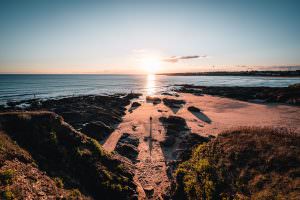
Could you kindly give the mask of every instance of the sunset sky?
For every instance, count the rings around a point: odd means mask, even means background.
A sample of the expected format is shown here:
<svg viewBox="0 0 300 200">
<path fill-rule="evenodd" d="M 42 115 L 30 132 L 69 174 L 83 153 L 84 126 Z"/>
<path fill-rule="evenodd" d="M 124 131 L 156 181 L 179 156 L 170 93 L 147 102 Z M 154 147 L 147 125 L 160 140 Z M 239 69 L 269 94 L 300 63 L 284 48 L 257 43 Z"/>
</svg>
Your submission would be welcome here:
<svg viewBox="0 0 300 200">
<path fill-rule="evenodd" d="M 279 0 L 234 1 L 168 0 L 136 1 L 126 0 L 88 1 L 64 0 L 59 1 L 51 0 L 21 1 L 7 0 L 0 0 L 0 73 L 147 73 L 205 71 L 217 69 L 230 70 L 239 70 L 256 69 L 252 66 L 267 66 L 300 65 L 300 1 Z"/>
</svg>

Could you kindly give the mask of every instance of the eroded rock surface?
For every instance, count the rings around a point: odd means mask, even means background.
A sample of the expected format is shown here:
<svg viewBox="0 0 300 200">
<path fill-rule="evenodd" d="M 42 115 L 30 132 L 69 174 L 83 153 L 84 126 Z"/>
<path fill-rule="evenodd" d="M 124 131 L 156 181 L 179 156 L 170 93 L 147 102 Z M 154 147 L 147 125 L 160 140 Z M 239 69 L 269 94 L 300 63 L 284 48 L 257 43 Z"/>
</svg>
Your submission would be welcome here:
<svg viewBox="0 0 300 200">
<path fill-rule="evenodd" d="M 245 101 L 268 102 L 281 103 L 285 103 L 295 105 L 300 105 L 300 84 L 295 84 L 288 87 L 241 87 L 235 86 L 231 87 L 211 86 L 204 86 L 186 85 L 182 85 L 175 91 L 186 93 L 191 93 L 196 95 L 200 95 L 205 94 L 214 95 L 231 98 Z"/>
<path fill-rule="evenodd" d="M 66 122 L 73 126 L 76 130 L 80 131 L 102 143 L 104 142 L 108 135 L 110 135 L 115 128 L 122 120 L 122 118 L 125 114 L 126 108 L 130 103 L 130 99 L 138 98 L 140 94 L 131 93 L 126 95 L 124 94 L 119 94 L 107 96 L 95 95 L 73 97 L 69 97 L 58 99 L 51 99 L 43 101 L 37 99 L 19 102 L 11 103 L 9 107 L 4 110 L 9 111 L 22 110 L 18 105 L 26 103 L 31 106 L 24 108 L 26 110 L 45 110 L 54 112 L 58 114 L 63 117 Z"/>
<path fill-rule="evenodd" d="M 137 148 L 139 144 L 139 139 L 135 136 L 131 134 L 127 133 L 124 133 L 119 140 L 116 146 L 115 151 L 116 151 L 121 155 L 128 158 L 129 159 L 134 162 L 136 161 L 138 154 L 139 153 Z"/>
<path fill-rule="evenodd" d="M 11 140 L 16 141 L 18 145 L 13 146 L 11 145 L 6 146 L 2 144 L 4 140 L 0 138 L 0 151 L 9 150 L 5 155 L 1 152 L 1 168 L 18 165 L 11 170 L 17 170 L 16 174 L 23 174 L 18 170 L 41 170 L 46 172 L 45 178 L 38 172 L 35 174 L 50 186 L 45 189 L 41 187 L 39 192 L 48 190 L 47 188 L 53 188 L 54 191 L 47 194 L 52 195 L 68 195 L 67 191 L 56 189 L 47 177 L 59 177 L 67 188 L 77 189 L 79 193 L 99 199 L 129 199 L 136 194 L 136 186 L 133 180 L 133 167 L 130 163 L 121 161 L 115 154 L 107 153 L 97 141 L 77 131 L 67 123 L 63 121 L 62 117 L 50 112 L 40 112 L 9 112 L 0 114 L 0 127 L 3 133 Z M 18 184 L 22 184 L 18 178 L 12 180 Z M 44 193 L 37 194 L 33 190 L 31 195 L 44 195 Z M 3 182 L 1 181 L 1 189 L 3 189 Z M 22 190 L 26 194 L 26 188 Z M 23 194 L 21 191 L 19 199 Z M 11 185 L 15 184 L 12 181 Z"/>
</svg>

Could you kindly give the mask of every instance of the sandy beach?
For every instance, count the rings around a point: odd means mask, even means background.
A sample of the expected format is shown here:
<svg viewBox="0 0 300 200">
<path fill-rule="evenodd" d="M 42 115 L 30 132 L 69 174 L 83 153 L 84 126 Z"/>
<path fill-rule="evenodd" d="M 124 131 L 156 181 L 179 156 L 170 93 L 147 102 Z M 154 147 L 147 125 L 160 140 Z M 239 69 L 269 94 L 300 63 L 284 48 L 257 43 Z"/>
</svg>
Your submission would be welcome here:
<svg viewBox="0 0 300 200">
<path fill-rule="evenodd" d="M 180 99 L 187 102 L 179 109 L 169 108 L 162 102 L 156 105 L 142 98 L 137 101 L 142 105 L 130 111 L 129 106 L 122 122 L 110 136 L 106 141 L 103 146 L 107 151 L 113 151 L 119 139 L 123 133 L 129 133 L 139 138 L 140 143 L 138 147 L 138 161 L 135 166 L 136 168 L 135 179 L 145 190 L 154 190 L 152 197 L 163 197 L 165 193 L 169 191 L 171 184 L 167 174 L 168 162 L 172 161 L 172 150 L 176 151 L 176 146 L 167 150 L 162 148 L 161 143 L 165 138 L 165 130 L 159 119 L 161 117 L 166 117 L 173 115 L 181 117 L 185 119 L 191 133 L 195 133 L 206 137 L 210 135 L 216 136 L 220 133 L 226 130 L 241 126 L 259 126 L 284 127 L 298 131 L 300 130 L 300 108 L 295 106 L 282 105 L 276 104 L 259 104 L 207 95 L 201 96 L 197 96 L 190 94 L 185 94 L 181 93 L 179 97 L 161 95 L 156 97 L 162 98 Z M 200 114 L 191 113 L 188 109 L 189 106 L 195 106 L 201 110 Z M 153 117 L 152 128 L 152 141 L 147 140 L 150 129 L 150 117 Z M 147 198 L 145 193 L 140 189 L 139 199 Z"/>
</svg>

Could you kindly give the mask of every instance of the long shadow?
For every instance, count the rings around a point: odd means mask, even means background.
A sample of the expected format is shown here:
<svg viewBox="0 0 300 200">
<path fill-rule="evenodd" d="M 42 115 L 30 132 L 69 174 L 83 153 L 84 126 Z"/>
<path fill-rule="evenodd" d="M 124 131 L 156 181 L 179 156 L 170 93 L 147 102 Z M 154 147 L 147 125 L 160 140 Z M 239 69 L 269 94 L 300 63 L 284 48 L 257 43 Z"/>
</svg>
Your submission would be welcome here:
<svg viewBox="0 0 300 200">
<path fill-rule="evenodd" d="M 169 107 L 172 111 L 175 115 L 178 111 L 179 111 L 181 107 Z"/>
<path fill-rule="evenodd" d="M 213 121 L 206 115 L 202 112 L 200 111 L 198 112 L 190 111 L 192 114 L 200 120 L 209 124 Z"/>
<path fill-rule="evenodd" d="M 175 115 L 183 106 L 186 102 L 184 100 L 180 100 L 174 99 L 164 98 L 163 101 L 164 105 L 170 108 Z"/>
<path fill-rule="evenodd" d="M 209 141 L 204 137 L 198 135 L 191 132 L 190 128 L 188 127 L 185 119 L 177 116 L 171 116 L 167 118 L 161 116 L 160 121 L 166 132 L 166 137 L 164 141 L 160 143 L 161 148 L 165 159 L 165 162 L 168 167 L 167 174 L 169 179 L 173 179 L 173 173 L 176 169 L 179 163 L 186 160 L 190 157 L 193 147 L 203 142 Z"/>
</svg>

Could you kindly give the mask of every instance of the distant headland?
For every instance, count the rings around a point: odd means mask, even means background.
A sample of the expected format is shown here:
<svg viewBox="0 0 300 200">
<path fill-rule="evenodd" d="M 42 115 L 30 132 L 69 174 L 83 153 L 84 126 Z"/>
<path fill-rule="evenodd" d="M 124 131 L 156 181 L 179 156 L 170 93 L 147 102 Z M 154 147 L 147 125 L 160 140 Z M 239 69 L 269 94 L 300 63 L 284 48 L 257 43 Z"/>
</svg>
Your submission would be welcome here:
<svg viewBox="0 0 300 200">
<path fill-rule="evenodd" d="M 258 71 L 254 70 L 256 71 L 224 71 L 204 72 L 196 72 L 176 73 L 167 73 L 157 74 L 159 75 L 178 76 L 262 76 L 281 77 L 300 77 L 300 70 L 288 71 Z"/>
</svg>

